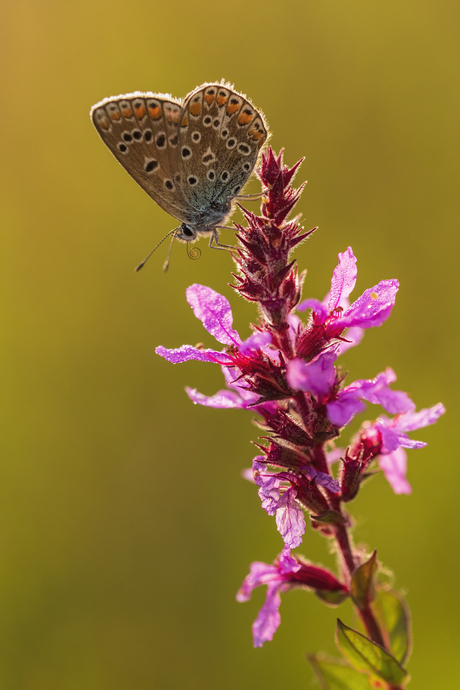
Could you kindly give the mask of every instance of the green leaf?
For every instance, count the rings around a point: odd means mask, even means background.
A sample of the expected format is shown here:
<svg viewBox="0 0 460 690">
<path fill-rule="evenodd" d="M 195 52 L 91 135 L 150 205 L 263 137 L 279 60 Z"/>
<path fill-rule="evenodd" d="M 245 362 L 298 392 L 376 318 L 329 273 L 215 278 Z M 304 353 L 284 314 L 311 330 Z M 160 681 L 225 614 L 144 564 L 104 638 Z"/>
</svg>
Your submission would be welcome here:
<svg viewBox="0 0 460 690">
<path fill-rule="evenodd" d="M 343 661 L 324 658 L 318 655 L 306 655 L 318 680 L 322 690 L 369 690 L 371 686 L 369 684 L 367 676 L 346 665 Z"/>
<path fill-rule="evenodd" d="M 361 565 L 355 572 L 352 578 L 350 589 L 352 599 L 358 608 L 362 609 L 366 608 L 375 597 L 374 574 L 378 567 L 377 556 L 377 551 L 375 550 L 369 560 Z"/>
<path fill-rule="evenodd" d="M 347 592 L 342 590 L 330 591 L 332 590 L 323 590 L 315 589 L 314 591 L 318 598 L 327 604 L 334 606 L 338 606 L 349 596 Z"/>
<path fill-rule="evenodd" d="M 360 633 L 345 625 L 338 619 L 337 623 L 336 638 L 337 645 L 347 660 L 359 671 L 368 673 L 371 679 L 379 678 L 390 684 L 398 686 L 403 684 L 408 681 L 409 677 L 407 672 L 394 657 L 381 647 Z"/>
<path fill-rule="evenodd" d="M 403 598 L 394 591 L 384 590 L 379 590 L 377 599 L 373 606 L 377 618 L 382 630 L 385 640 L 392 652 L 395 658 L 402 664 L 406 662 L 410 654 L 411 646 L 410 615 L 409 609 Z"/>
</svg>

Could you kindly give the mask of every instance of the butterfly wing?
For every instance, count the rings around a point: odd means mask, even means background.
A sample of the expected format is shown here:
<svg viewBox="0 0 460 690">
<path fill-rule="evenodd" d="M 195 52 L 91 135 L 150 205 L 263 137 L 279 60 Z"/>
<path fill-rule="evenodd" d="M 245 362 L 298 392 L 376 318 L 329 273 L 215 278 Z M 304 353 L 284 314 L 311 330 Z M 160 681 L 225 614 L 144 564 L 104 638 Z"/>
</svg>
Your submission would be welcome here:
<svg viewBox="0 0 460 690">
<path fill-rule="evenodd" d="M 193 207 L 205 214 L 204 222 L 215 223 L 213 208 L 223 208 L 228 200 L 236 196 L 248 180 L 256 165 L 259 152 L 268 136 L 268 129 L 263 115 L 242 95 L 226 84 L 211 83 L 202 85 L 187 95 L 184 101 L 179 133 L 178 161 L 184 194 Z"/>
<path fill-rule="evenodd" d="M 182 113 L 181 102 L 163 94 L 135 92 L 130 94 L 107 98 L 93 106 L 91 110 L 92 120 L 103 141 L 125 169 L 158 205 L 173 216 L 183 222 L 188 222 L 187 207 L 188 203 L 181 189 L 178 166 L 178 134 Z"/>
</svg>

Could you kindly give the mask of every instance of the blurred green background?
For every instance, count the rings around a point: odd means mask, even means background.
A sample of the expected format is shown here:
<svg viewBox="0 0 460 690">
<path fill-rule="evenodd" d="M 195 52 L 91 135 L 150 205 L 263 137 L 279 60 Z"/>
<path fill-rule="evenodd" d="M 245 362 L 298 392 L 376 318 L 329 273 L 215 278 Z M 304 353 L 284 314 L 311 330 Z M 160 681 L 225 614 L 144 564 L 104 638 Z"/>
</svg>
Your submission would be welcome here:
<svg viewBox="0 0 460 690">
<path fill-rule="evenodd" d="M 219 369 L 196 363 L 172 366 L 154 354 L 155 345 L 214 344 L 185 302 L 185 288 L 194 281 L 208 285 L 231 298 L 237 328 L 245 338 L 256 312 L 228 288 L 232 263 L 226 252 L 211 252 L 202 240 L 200 261 L 189 261 L 182 245 L 175 246 L 168 275 L 160 270 L 167 249 L 162 247 L 138 276 L 133 268 L 174 224 L 123 171 L 100 140 L 88 118 L 90 106 L 104 97 L 140 89 L 185 95 L 197 85 L 225 77 L 267 114 L 275 149 L 285 146 L 287 164 L 306 156 L 297 181 L 310 180 L 299 205 L 306 226 L 321 228 L 296 254 L 300 267 L 309 269 L 304 296 L 323 298 L 339 253 L 351 244 L 358 259 L 359 277 L 355 296 L 381 279 L 398 277 L 402 286 L 391 318 L 382 328 L 368 331 L 361 346 L 344 357 L 352 377 L 369 377 L 391 364 L 399 375 L 397 387 L 409 391 L 420 408 L 443 401 L 449 412 L 437 425 L 412 434 L 430 445 L 408 454 L 413 496 L 394 496 L 381 475 L 368 484 L 352 507 L 359 524 L 354 538 L 378 550 L 382 562 L 396 573 L 396 585 L 406 592 L 414 615 L 415 652 L 409 667 L 415 688 L 459 688 L 458 646 L 459 478 L 457 451 L 448 437 L 459 412 L 457 400 L 459 205 L 459 5 L 446 0 L 401 2 L 292 0 L 236 3 L 186 2 L 18 0 L 2 4 L 0 31 L 2 124 L 0 295 L 1 304 L 0 683 L 9 690 L 148 690 L 312 687 L 305 651 L 332 652 L 336 609 L 326 609 L 314 596 L 297 591 L 283 597 L 282 624 L 272 643 L 254 651 L 250 627 L 265 595 L 261 590 L 244 606 L 234 598 L 251 560 L 271 561 L 282 547 L 272 519 L 262 512 L 255 488 L 239 477 L 255 453 L 249 442 L 257 436 L 249 413 L 193 407 L 182 390 L 187 383 L 210 395 L 223 385 Z M 323 539 L 308 531 L 301 552 L 313 560 L 333 564 Z M 352 624 L 347 605 L 337 613 Z"/>
</svg>

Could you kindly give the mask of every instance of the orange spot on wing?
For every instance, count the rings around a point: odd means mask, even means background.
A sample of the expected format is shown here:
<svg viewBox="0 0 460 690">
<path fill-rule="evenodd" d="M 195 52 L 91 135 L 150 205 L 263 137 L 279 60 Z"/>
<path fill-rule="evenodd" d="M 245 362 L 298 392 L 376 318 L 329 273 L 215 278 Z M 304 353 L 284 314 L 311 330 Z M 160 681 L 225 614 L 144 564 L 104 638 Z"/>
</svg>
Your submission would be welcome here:
<svg viewBox="0 0 460 690">
<path fill-rule="evenodd" d="M 212 104 L 215 99 L 215 96 L 216 95 L 208 93 L 210 94 L 205 94 L 204 99 L 208 105 L 209 106 Z"/>
<path fill-rule="evenodd" d="M 182 119 L 180 126 L 183 127 L 187 127 L 189 123 L 188 117 L 189 116 L 185 115 L 184 116 Z"/>
<path fill-rule="evenodd" d="M 260 141 L 261 139 L 265 138 L 265 132 L 261 131 L 260 131 L 255 127 L 250 130 L 248 134 L 252 137 L 252 139 L 256 141 Z"/>
<path fill-rule="evenodd" d="M 249 124 L 254 118 L 254 113 L 248 114 L 244 112 L 239 116 L 238 121 L 239 124 L 244 125 Z"/>
<path fill-rule="evenodd" d="M 195 103 L 192 103 L 190 107 L 190 112 L 193 116 L 197 116 L 200 115 L 202 108 L 200 101 Z"/>
<path fill-rule="evenodd" d="M 228 94 L 227 96 L 223 96 L 219 95 L 217 98 L 217 102 L 219 106 L 225 105 L 224 104 L 227 102 L 228 98 Z"/>
<path fill-rule="evenodd" d="M 99 124 L 101 128 L 105 130 L 109 130 L 110 128 L 110 123 L 108 119 L 106 118 L 104 119 L 99 121 Z"/>
<path fill-rule="evenodd" d="M 119 111 L 114 111 L 110 112 L 110 118 L 115 121 L 116 121 L 120 120 L 121 116 Z"/>
<path fill-rule="evenodd" d="M 149 109 L 149 113 L 150 117 L 154 120 L 157 120 L 161 118 L 162 111 L 160 106 L 153 106 L 155 107 L 150 106 Z"/>
<path fill-rule="evenodd" d="M 145 116 L 146 112 L 145 106 L 143 105 L 144 104 L 140 105 L 135 108 L 135 112 L 136 118 L 140 120 L 141 119 Z"/>
<path fill-rule="evenodd" d="M 240 109 L 240 104 L 233 104 L 231 103 L 227 106 L 226 111 L 228 115 L 231 115 L 233 114 Z"/>
<path fill-rule="evenodd" d="M 132 116 L 133 114 L 132 108 L 128 106 L 126 107 L 121 109 L 121 110 L 123 117 L 128 118 Z"/>
</svg>

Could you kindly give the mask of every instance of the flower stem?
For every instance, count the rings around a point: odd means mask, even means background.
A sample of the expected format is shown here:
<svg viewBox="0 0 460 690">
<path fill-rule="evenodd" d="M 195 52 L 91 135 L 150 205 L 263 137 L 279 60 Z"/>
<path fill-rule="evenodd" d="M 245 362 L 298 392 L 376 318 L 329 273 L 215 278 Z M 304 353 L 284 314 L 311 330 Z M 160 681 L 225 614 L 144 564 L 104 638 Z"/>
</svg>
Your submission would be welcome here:
<svg viewBox="0 0 460 690">
<path fill-rule="evenodd" d="M 336 541 L 341 560 L 346 567 L 345 571 L 343 574 L 348 583 L 350 582 L 356 567 L 357 558 L 353 554 L 352 546 L 346 525 L 338 525 L 336 528 Z M 386 649 L 386 646 L 378 623 L 374 615 L 370 603 L 364 607 L 358 609 L 358 613 L 371 640 Z"/>
</svg>

